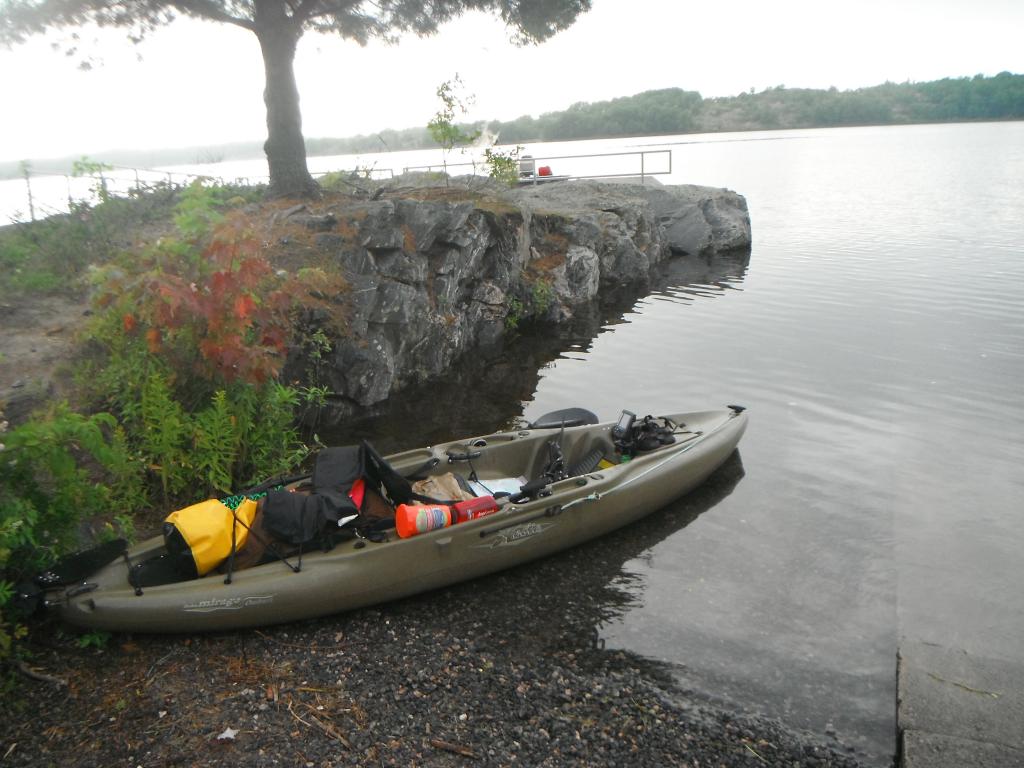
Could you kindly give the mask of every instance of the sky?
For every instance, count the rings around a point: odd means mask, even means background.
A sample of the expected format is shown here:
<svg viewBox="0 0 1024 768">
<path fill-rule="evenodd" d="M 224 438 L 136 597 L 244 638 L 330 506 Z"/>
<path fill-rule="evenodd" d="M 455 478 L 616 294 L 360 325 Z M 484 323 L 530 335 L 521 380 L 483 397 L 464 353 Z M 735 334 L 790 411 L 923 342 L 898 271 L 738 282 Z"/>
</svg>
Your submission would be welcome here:
<svg viewBox="0 0 1024 768">
<path fill-rule="evenodd" d="M 375 43 L 364 48 L 340 38 L 306 34 L 300 43 L 296 66 L 305 137 L 342 137 L 425 125 L 439 108 L 436 86 L 458 74 L 475 100 L 464 120 L 509 119 L 564 109 L 577 101 L 594 102 L 670 86 L 697 91 L 707 98 L 778 86 L 848 90 L 887 82 L 925 81 L 1008 71 L 1024 75 L 1024 0 L 731 0 L 727 4 L 684 0 L 593 0 L 593 7 L 573 27 L 539 46 L 517 48 L 508 42 L 509 32 L 495 18 L 474 12 L 447 25 L 433 38 L 404 37 L 396 47 Z M 83 155 L 98 157 L 105 150 L 201 146 L 265 139 L 262 59 L 253 33 L 227 25 L 181 19 L 135 46 L 118 30 L 87 31 L 83 47 L 95 63 L 92 71 L 79 71 L 78 61 L 51 47 L 64 33 L 0 50 L 0 161 Z"/>
</svg>

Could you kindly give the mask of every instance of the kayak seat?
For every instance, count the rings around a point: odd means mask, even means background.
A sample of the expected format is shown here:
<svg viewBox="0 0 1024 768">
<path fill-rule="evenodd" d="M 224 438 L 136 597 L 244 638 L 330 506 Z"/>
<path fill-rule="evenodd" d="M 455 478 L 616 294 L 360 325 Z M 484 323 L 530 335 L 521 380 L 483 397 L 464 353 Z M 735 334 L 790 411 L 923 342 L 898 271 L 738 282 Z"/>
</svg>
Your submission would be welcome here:
<svg viewBox="0 0 1024 768">
<path fill-rule="evenodd" d="M 598 418 L 595 414 L 588 410 L 576 407 L 563 409 L 545 414 L 527 426 L 532 429 L 555 429 L 567 427 L 598 424 Z"/>
</svg>

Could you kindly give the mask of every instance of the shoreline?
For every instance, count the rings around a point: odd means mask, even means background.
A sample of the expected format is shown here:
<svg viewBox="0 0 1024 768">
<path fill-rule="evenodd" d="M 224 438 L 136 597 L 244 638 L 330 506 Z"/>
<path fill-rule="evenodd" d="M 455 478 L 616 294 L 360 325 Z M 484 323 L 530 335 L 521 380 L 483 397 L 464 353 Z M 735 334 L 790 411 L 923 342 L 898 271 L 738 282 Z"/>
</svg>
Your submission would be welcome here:
<svg viewBox="0 0 1024 768">
<path fill-rule="evenodd" d="M 524 570 L 541 567 L 551 577 L 560 566 L 557 558 L 397 603 L 314 621 L 241 633 L 197 636 L 118 636 L 102 651 L 52 647 L 32 661 L 38 670 L 67 680 L 67 689 L 44 683 L 22 684 L 20 713 L 5 703 L 6 734 L 2 748 L 8 765 L 114 765 L 299 765 L 565 765 L 863 766 L 852 751 L 788 730 L 771 719 L 730 714 L 673 688 L 655 664 L 621 651 L 607 651 L 574 643 L 573 616 L 557 606 L 537 606 Z M 513 603 L 496 600 L 503 593 L 517 595 Z"/>
<path fill-rule="evenodd" d="M 623 557 L 668 530 L 679 530 L 705 511 L 736 482 L 741 463 L 731 460 L 683 503 L 675 504 L 630 527 L 636 540 L 623 555 L 612 534 L 547 558 L 458 585 L 366 609 L 257 630 L 199 635 L 113 635 L 103 649 L 81 648 L 68 635 L 54 635 L 52 623 L 33 632 L 31 668 L 44 675 L 65 679 L 67 687 L 24 679 L 0 707 L 7 724 L 0 750 L 10 766 L 190 765 L 259 766 L 421 765 L 678 766 L 865 768 L 891 764 L 891 759 L 866 754 L 829 733 L 819 735 L 794 730 L 771 718 L 741 713 L 677 684 L 672 665 L 604 646 L 601 628 L 641 597 L 620 587 Z"/>
</svg>

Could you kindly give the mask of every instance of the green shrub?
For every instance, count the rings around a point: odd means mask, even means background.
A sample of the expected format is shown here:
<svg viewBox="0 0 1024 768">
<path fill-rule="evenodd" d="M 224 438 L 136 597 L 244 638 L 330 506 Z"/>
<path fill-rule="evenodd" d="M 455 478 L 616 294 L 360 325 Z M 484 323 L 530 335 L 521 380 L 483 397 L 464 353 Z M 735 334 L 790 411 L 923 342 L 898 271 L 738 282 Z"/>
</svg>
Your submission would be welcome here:
<svg viewBox="0 0 1024 768">
<path fill-rule="evenodd" d="M 307 454 L 295 426 L 299 409 L 323 402 L 322 388 L 295 390 L 276 382 L 289 338 L 315 352 L 317 361 L 331 346 L 323 332 L 303 335 L 295 323 L 299 297 L 320 296 L 325 303 L 345 287 L 342 281 L 319 270 L 303 270 L 291 277 L 277 275 L 244 225 L 244 218 L 232 214 L 223 220 L 212 212 L 219 193 L 195 184 L 185 191 L 175 214 L 179 226 L 191 234 L 188 240 L 165 238 L 133 262 L 95 271 L 96 312 L 88 333 L 92 362 L 83 365 L 79 382 L 91 406 L 113 412 L 124 424 L 131 447 L 142 457 L 163 505 L 236 490 L 266 476 L 288 471 Z"/>
<path fill-rule="evenodd" d="M 554 298 L 554 291 L 551 283 L 542 278 L 538 278 L 533 284 L 531 292 L 534 308 L 536 315 L 542 315 L 549 309 Z"/>
<path fill-rule="evenodd" d="M 47 416 L 5 432 L 0 450 L 0 622 L 0 661 L 12 652 L 12 642 L 25 631 L 9 613 L 9 603 L 13 593 L 12 585 L 82 546 L 81 531 L 83 524 L 106 519 L 107 525 L 98 532 L 100 537 L 131 532 L 115 530 L 116 520 L 111 524 L 112 512 L 130 513 L 142 501 L 139 462 L 128 453 L 124 437 L 113 417 L 105 413 L 84 416 L 70 411 L 66 405 L 59 405 Z"/>
<path fill-rule="evenodd" d="M 224 217 L 216 208 L 226 205 L 227 200 L 235 194 L 223 187 L 203 184 L 201 180 L 197 180 L 182 190 L 179 201 L 175 207 L 173 220 L 179 231 L 185 238 L 197 238 L 206 234 L 216 225 L 223 221 Z"/>
<path fill-rule="evenodd" d="M 212 393 L 206 405 L 193 413 L 188 412 L 175 400 L 164 376 L 153 373 L 144 384 L 141 396 L 142 423 L 136 442 L 137 449 L 147 466 L 159 479 L 165 500 L 195 501 L 197 497 L 220 495 L 241 489 L 267 477 L 288 472 L 309 454 L 294 425 L 302 397 L 297 390 L 272 382 L 261 384 L 235 383 Z M 190 495 L 181 496 L 186 487 Z"/>
<path fill-rule="evenodd" d="M 484 163 L 490 178 L 514 187 L 519 181 L 520 177 L 519 154 L 523 147 L 517 146 L 514 150 L 503 152 L 489 147 L 484 150 Z"/>
<path fill-rule="evenodd" d="M 505 326 L 506 330 L 511 331 L 516 329 L 523 318 L 524 304 L 516 297 L 511 297 L 508 301 L 508 312 L 505 319 Z"/>
</svg>

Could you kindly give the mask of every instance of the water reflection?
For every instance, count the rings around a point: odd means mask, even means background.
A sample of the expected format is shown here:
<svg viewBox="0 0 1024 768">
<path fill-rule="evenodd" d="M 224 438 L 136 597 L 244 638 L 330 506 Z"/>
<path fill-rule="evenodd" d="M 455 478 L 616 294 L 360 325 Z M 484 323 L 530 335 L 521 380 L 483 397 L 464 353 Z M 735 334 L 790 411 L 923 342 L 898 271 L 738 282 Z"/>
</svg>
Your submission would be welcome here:
<svg viewBox="0 0 1024 768">
<path fill-rule="evenodd" d="M 652 288 L 652 293 L 661 298 L 688 303 L 701 298 L 715 298 L 722 295 L 727 291 L 740 290 L 749 266 L 750 250 L 698 257 L 684 257 L 670 260 L 663 265 Z"/>
</svg>

